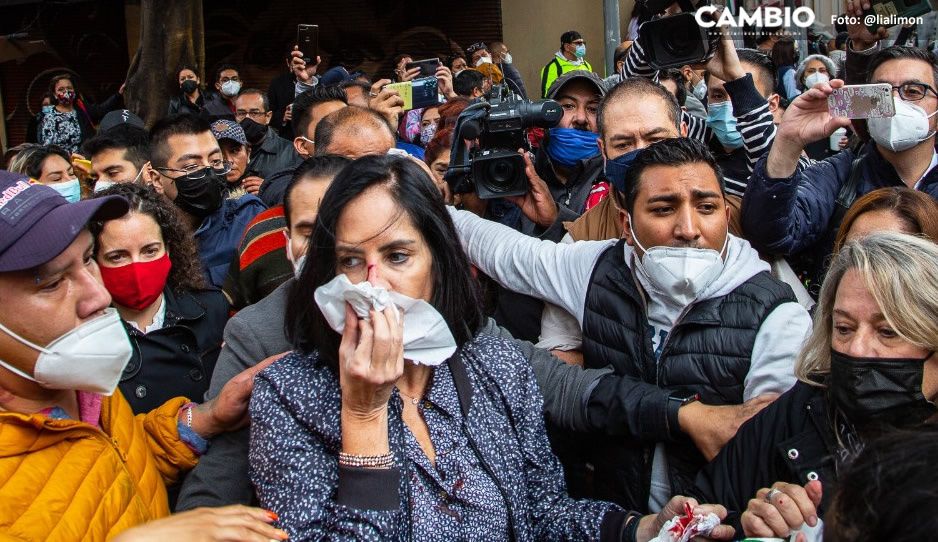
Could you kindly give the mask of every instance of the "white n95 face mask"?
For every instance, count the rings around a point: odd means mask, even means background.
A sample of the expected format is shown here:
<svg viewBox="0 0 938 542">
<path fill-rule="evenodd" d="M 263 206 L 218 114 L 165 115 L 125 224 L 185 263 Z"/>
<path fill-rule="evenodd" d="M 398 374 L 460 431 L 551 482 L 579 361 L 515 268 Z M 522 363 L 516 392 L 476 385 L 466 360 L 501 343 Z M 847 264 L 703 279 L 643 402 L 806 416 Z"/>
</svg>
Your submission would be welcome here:
<svg viewBox="0 0 938 542">
<path fill-rule="evenodd" d="M 639 261 L 645 277 L 659 293 L 668 297 L 683 306 L 688 305 L 699 298 L 703 292 L 722 272 L 724 265 L 722 256 L 728 244 L 729 234 L 725 238 L 724 244 L 720 251 L 699 248 L 658 246 L 646 249 L 632 232 L 632 237 L 635 243 L 645 254 Z"/>
<path fill-rule="evenodd" d="M 20 376 L 49 389 L 84 391 L 108 395 L 112 395 L 132 354 L 132 347 L 116 309 L 108 307 L 104 314 L 73 329 L 43 348 L 21 337 L 0 323 L 0 329 L 14 339 L 40 353 L 32 376 L 0 360 L 0 365 Z"/>
<path fill-rule="evenodd" d="M 867 119 L 867 123 L 871 137 L 878 144 L 895 152 L 900 152 L 913 147 L 932 135 L 929 125 L 929 119 L 938 112 L 929 115 L 919 106 L 901 99 L 895 99 L 895 113 L 894 117 L 873 118 Z"/>
<path fill-rule="evenodd" d="M 805 77 L 804 84 L 807 89 L 813 88 L 816 84 L 821 83 L 826 83 L 830 81 L 829 77 L 826 73 L 820 72 L 815 72 Z"/>
<path fill-rule="evenodd" d="M 404 327 L 403 332 L 403 351 L 404 358 L 419 364 L 436 366 L 447 360 L 456 351 L 456 342 L 444 318 L 434 307 L 425 301 L 411 298 L 398 293 L 374 286 L 366 281 L 353 285 L 345 274 L 340 274 L 328 283 L 317 288 L 314 294 L 315 301 L 332 329 L 341 334 L 345 325 L 345 303 L 349 303 L 359 318 L 369 319 L 369 310 L 383 311 L 388 307 L 395 307 L 399 318 L 403 312 Z"/>
</svg>

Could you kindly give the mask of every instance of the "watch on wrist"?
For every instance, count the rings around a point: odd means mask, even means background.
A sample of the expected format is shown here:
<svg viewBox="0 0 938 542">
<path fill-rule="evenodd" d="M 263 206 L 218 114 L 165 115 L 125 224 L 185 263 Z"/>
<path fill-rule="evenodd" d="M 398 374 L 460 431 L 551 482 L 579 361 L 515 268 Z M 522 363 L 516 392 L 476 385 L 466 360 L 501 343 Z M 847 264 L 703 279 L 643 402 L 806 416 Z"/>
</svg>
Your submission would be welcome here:
<svg viewBox="0 0 938 542">
<path fill-rule="evenodd" d="M 700 394 L 695 392 L 683 391 L 675 391 L 668 397 L 668 401 L 679 408 L 693 402 L 700 400 Z"/>
</svg>

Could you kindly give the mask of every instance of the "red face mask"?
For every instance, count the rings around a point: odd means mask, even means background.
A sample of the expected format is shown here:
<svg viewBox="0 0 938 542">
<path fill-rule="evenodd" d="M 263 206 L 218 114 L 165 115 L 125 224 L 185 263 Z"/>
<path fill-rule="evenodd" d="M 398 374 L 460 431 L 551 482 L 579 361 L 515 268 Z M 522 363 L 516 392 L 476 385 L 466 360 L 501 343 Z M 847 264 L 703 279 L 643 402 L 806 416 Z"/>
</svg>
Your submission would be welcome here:
<svg viewBox="0 0 938 542">
<path fill-rule="evenodd" d="M 150 306 L 161 294 L 165 286 L 171 268 L 171 264 L 168 254 L 164 253 L 163 257 L 147 262 L 136 262 L 118 267 L 112 267 L 98 266 L 105 286 L 112 296 L 114 302 L 119 305 L 140 311 Z"/>
</svg>

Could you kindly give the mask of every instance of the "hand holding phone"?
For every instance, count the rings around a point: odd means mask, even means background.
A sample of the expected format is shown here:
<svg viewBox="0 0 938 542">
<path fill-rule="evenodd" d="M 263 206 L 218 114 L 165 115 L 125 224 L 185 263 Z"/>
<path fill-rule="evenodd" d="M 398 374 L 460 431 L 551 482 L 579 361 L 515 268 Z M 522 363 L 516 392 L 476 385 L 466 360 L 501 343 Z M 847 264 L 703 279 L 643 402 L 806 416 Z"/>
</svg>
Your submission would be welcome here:
<svg viewBox="0 0 938 542">
<path fill-rule="evenodd" d="M 415 68 L 421 69 L 416 77 L 421 78 L 435 76 L 437 69 L 441 64 L 439 57 L 405 63 L 405 70 L 409 71 Z"/>
<path fill-rule="evenodd" d="M 318 64 L 318 34 L 319 30 L 318 25 L 304 24 L 297 24 L 297 39 L 296 44 L 299 50 L 303 52 L 303 61 L 308 65 Z"/>
</svg>

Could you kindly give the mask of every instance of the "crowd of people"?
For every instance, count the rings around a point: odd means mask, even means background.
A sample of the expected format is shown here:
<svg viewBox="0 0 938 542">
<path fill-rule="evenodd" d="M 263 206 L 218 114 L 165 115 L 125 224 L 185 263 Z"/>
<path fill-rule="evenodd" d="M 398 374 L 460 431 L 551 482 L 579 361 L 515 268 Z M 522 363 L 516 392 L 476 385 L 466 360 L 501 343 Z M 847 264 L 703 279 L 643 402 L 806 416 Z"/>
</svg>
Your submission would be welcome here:
<svg viewBox="0 0 938 542">
<path fill-rule="evenodd" d="M 204 83 L 194 65 L 166 74 L 178 87 L 163 118 L 150 125 L 122 105 L 121 92 L 96 105 L 81 99 L 72 74 L 55 75 L 26 142 L 7 151 L 0 187 L 0 540 L 534 540 L 673 541 L 689 522 L 711 540 L 762 538 L 845 542 L 927 540 L 935 532 L 938 401 L 938 63 L 933 52 L 854 23 L 800 61 L 795 42 L 781 30 L 767 30 L 752 50 L 724 38 L 705 62 L 662 71 L 650 67 L 641 25 L 615 52 L 616 73 L 601 77 L 585 59 L 587 42 L 575 29 L 561 34 L 559 48 L 527 87 L 506 43 L 475 43 L 426 72 L 413 54 L 399 53 L 389 78 L 324 63 L 293 46 L 268 90 L 244 88 L 238 66 L 219 64 Z M 460 180 L 463 148 L 485 151 L 462 130 L 466 116 L 504 100 L 556 100 L 560 122 L 523 132 L 524 193 L 492 198 Z M 831 115 L 827 97 L 847 83 L 891 85 L 896 116 L 853 120 Z M 430 80 L 437 96 L 427 107 L 408 108 L 400 88 Z M 845 0 L 845 14 L 862 15 L 860 2 Z"/>
</svg>

